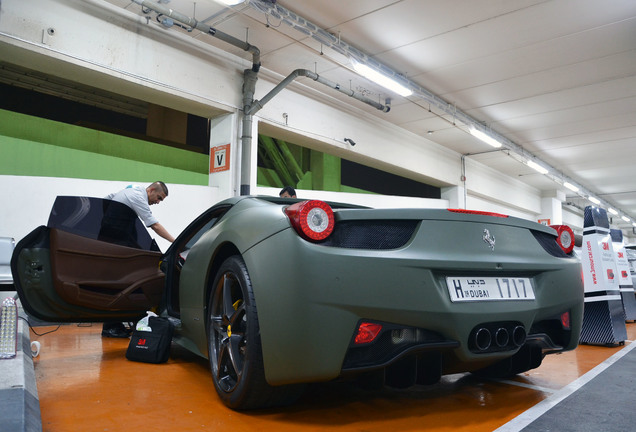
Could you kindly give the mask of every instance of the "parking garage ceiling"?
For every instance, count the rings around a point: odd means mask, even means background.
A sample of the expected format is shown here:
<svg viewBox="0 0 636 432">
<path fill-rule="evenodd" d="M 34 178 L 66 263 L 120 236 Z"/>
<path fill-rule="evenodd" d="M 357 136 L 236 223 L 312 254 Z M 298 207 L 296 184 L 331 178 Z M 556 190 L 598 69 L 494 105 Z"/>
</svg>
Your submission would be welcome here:
<svg viewBox="0 0 636 432">
<path fill-rule="evenodd" d="M 309 1 L 285 0 L 248 0 L 230 8 L 211 0 L 161 0 L 171 8 L 260 48 L 263 68 L 283 77 L 302 67 L 381 102 L 391 98 L 391 112 L 384 113 L 360 104 L 359 108 L 537 188 L 548 193 L 558 188 L 566 194 L 566 201 L 580 208 L 592 203 L 561 185 L 568 179 L 632 219 L 628 223 L 614 216 L 614 225 L 629 229 L 636 220 L 636 3 L 632 0 L 520 0 L 512 2 L 488 0 L 331 0 Z M 354 72 L 349 56 L 318 39 L 297 23 L 304 21 L 329 35 L 331 40 L 361 52 L 442 103 L 433 104 L 419 92 L 405 98 L 382 88 Z M 520 162 L 507 147 L 497 150 L 470 135 L 466 117 L 554 170 L 551 176 L 542 175 Z M 245 52 L 208 35 L 174 26 L 169 31 L 178 31 L 247 59 Z M 142 16 L 150 12 L 131 0 L 105 0 Z M 306 78 L 301 83 L 322 93 L 330 91 Z M 348 104 L 356 104 L 349 97 L 330 94 Z M 291 15 L 278 14 L 273 7 Z"/>
</svg>

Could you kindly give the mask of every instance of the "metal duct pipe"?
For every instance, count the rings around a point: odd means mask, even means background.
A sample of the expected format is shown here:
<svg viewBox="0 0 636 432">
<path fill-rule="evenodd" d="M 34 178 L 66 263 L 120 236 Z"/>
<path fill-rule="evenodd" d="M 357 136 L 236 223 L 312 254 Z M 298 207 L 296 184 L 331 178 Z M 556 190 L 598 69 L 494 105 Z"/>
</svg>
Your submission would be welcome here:
<svg viewBox="0 0 636 432">
<path fill-rule="evenodd" d="M 321 77 L 317 74 L 305 69 L 296 69 L 276 86 L 260 100 L 253 100 L 257 78 L 256 73 L 246 68 L 244 72 L 243 101 L 244 111 L 241 142 L 242 146 L 241 175 L 240 195 L 250 195 L 249 175 L 251 167 L 250 163 L 251 159 L 251 148 L 253 115 L 261 109 L 268 102 L 298 77 L 308 77 L 319 83 L 326 85 L 360 101 L 370 105 L 381 111 L 386 112 L 390 111 L 390 106 L 381 104 L 351 90 L 344 90 L 336 83 Z"/>
<path fill-rule="evenodd" d="M 188 16 L 173 10 L 158 3 L 148 0 L 131 0 L 142 6 L 171 18 L 191 28 L 195 28 L 201 31 L 219 39 L 229 44 L 249 52 L 252 54 L 252 70 L 257 73 L 261 65 L 260 58 L 260 50 L 256 47 L 248 43 L 216 29 L 206 24 Z"/>
<path fill-rule="evenodd" d="M 232 45 L 252 53 L 252 68 L 244 70 L 243 97 L 243 104 L 244 116 L 242 120 L 241 149 L 240 195 L 250 195 L 250 184 L 249 186 L 250 173 L 252 129 L 253 122 L 252 115 L 248 112 L 252 104 L 257 79 L 257 74 L 260 69 L 261 64 L 260 59 L 260 50 L 256 47 L 250 44 L 225 33 L 221 32 L 204 23 L 152 1 L 146 0 L 132 0 L 136 3 L 151 10 L 169 17 L 191 28 L 194 28 L 217 38 Z"/>
<path fill-rule="evenodd" d="M 268 102 L 294 80 L 298 77 L 308 77 L 315 81 L 325 85 L 340 92 L 356 99 L 384 112 L 390 112 L 390 106 L 381 104 L 363 95 L 352 90 L 348 90 L 341 88 L 339 84 L 326 79 L 311 71 L 304 69 L 296 69 L 260 100 L 254 100 L 252 104 L 245 113 L 247 116 L 255 113 L 263 107 Z"/>
<path fill-rule="evenodd" d="M 241 150 L 240 195 L 250 195 L 250 173 L 252 130 L 253 120 L 252 115 L 262 108 L 263 106 L 296 78 L 300 76 L 305 76 L 385 112 L 389 112 L 390 108 L 388 103 L 384 105 L 370 99 L 355 91 L 342 89 L 339 84 L 328 80 L 310 71 L 303 69 L 298 69 L 293 72 L 274 88 L 260 101 L 254 100 L 255 86 L 258 79 L 257 74 L 260 68 L 260 50 L 255 46 L 219 31 L 204 23 L 152 1 L 148 0 L 131 0 L 142 6 L 171 18 L 191 28 L 199 30 L 253 54 L 253 68 L 244 70 L 243 97 L 243 107 L 244 115 L 242 123 Z"/>
<path fill-rule="evenodd" d="M 251 160 L 252 136 L 253 117 L 251 111 L 253 104 L 256 83 L 258 79 L 256 72 L 247 68 L 244 72 L 243 95 L 243 107 L 244 115 L 242 121 L 241 148 L 241 160 L 240 183 L 240 195 L 250 195 L 250 182 Z"/>
</svg>

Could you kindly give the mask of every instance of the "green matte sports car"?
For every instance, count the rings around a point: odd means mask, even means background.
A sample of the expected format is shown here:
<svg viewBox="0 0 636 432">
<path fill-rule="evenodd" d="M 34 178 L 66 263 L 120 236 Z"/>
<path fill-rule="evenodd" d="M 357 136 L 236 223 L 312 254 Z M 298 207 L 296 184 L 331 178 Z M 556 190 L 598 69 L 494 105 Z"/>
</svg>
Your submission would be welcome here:
<svg viewBox="0 0 636 432">
<path fill-rule="evenodd" d="M 307 383 L 349 378 L 398 388 L 437 382 L 443 374 L 465 372 L 504 377 L 538 367 L 545 355 L 574 349 L 578 345 L 583 313 L 583 289 L 580 264 L 572 253 L 574 233 L 566 226 L 550 227 L 500 214 L 453 209 L 376 209 L 312 200 L 243 196 L 222 201 L 200 215 L 180 235 L 163 255 L 131 209 L 117 202 L 87 197 L 58 197 L 47 225 L 37 228 L 17 244 L 11 262 L 16 288 L 25 310 L 39 319 L 56 322 L 132 321 L 145 315 L 150 308 L 175 323 L 174 341 L 209 359 L 214 386 L 226 405 L 235 409 L 249 409 L 293 403 Z"/>
</svg>

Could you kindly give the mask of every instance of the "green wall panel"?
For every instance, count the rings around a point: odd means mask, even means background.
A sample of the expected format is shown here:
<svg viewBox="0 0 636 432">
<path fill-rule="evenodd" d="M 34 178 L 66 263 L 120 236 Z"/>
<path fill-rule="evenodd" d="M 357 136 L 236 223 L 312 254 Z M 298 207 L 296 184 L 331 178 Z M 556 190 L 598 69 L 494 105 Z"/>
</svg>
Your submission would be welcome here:
<svg viewBox="0 0 636 432">
<path fill-rule="evenodd" d="M 299 189 L 333 191 L 343 191 L 343 185 L 341 185 L 341 161 L 339 157 L 301 147 L 301 146 L 259 134 L 258 151 L 260 163 L 266 166 L 258 166 L 257 177 L 257 184 L 261 186 L 275 187 L 292 186 Z"/>
<path fill-rule="evenodd" d="M 173 183 L 207 185 L 209 160 L 207 155 L 136 139 L 21 114 L 0 109 L 0 174 L 81 178 L 104 180 L 120 180 L 153 181 L 158 179 Z"/>
<path fill-rule="evenodd" d="M 170 183 L 208 185 L 208 175 L 152 164 L 84 151 L 7 137 L 0 137 L 0 174 L 15 175 L 77 178 L 103 180 L 127 180 L 143 182 L 149 182 L 160 180 Z"/>
</svg>

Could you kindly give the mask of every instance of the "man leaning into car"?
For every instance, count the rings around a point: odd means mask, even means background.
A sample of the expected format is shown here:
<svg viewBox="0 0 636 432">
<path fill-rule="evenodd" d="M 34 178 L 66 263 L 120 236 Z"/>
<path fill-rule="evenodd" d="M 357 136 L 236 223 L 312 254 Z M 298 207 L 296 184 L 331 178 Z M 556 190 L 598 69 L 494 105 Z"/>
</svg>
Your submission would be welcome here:
<svg viewBox="0 0 636 432">
<path fill-rule="evenodd" d="M 159 222 L 152 212 L 149 206 L 162 202 L 168 195 L 168 189 L 164 182 L 157 181 L 144 188 L 138 185 L 130 185 L 123 189 L 117 192 L 109 194 L 106 198 L 122 203 L 133 209 L 144 225 L 151 228 L 160 236 L 168 241 L 173 242 L 174 238 Z M 129 336 L 130 332 L 121 322 L 105 322 L 103 326 L 102 333 L 102 337 L 109 337 L 124 338 Z"/>
<path fill-rule="evenodd" d="M 130 185 L 118 192 L 109 194 L 106 198 L 122 203 L 133 209 L 140 219 L 144 222 L 145 226 L 149 227 L 163 238 L 171 242 L 174 242 L 174 237 L 163 227 L 152 213 L 150 206 L 162 202 L 168 195 L 168 189 L 164 182 L 157 181 L 144 188 L 138 185 Z"/>
</svg>

